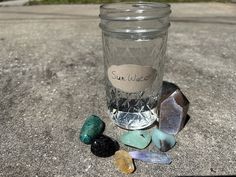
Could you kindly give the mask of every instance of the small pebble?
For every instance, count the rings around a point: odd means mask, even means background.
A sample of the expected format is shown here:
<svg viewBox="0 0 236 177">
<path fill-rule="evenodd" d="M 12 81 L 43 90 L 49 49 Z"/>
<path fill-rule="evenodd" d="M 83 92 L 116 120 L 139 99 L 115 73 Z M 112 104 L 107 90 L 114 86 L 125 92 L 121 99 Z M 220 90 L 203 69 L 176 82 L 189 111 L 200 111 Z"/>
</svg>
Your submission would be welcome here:
<svg viewBox="0 0 236 177">
<path fill-rule="evenodd" d="M 160 151 L 165 152 L 171 149 L 176 143 L 175 137 L 172 135 L 165 133 L 160 130 L 156 128 L 153 131 L 152 137 L 152 141 Z"/>
<path fill-rule="evenodd" d="M 99 157 L 109 157 L 115 154 L 116 151 L 119 150 L 119 146 L 118 142 L 114 140 L 107 136 L 103 135 L 100 136 L 95 139 L 94 140 L 91 145 L 91 152 L 95 155 Z"/>
<path fill-rule="evenodd" d="M 151 136 L 148 132 L 140 130 L 137 130 L 133 131 L 129 131 L 125 133 L 120 137 L 120 141 L 124 144 L 135 148 L 142 149 L 146 148 L 149 144 L 151 140 Z"/>
<path fill-rule="evenodd" d="M 105 128 L 105 124 L 99 117 L 95 115 L 92 115 L 86 119 L 82 127 L 80 134 L 80 139 L 83 143 L 87 144 L 91 144 L 94 139 L 100 135 L 101 135 Z"/>
<path fill-rule="evenodd" d="M 134 172 L 135 168 L 134 166 L 132 157 L 129 154 L 129 153 L 123 150 L 119 150 L 118 152 L 117 150 L 114 156 L 115 160 L 115 165 L 118 169 L 118 170 L 122 172 L 122 173 L 129 174 L 133 172 Z"/>
</svg>

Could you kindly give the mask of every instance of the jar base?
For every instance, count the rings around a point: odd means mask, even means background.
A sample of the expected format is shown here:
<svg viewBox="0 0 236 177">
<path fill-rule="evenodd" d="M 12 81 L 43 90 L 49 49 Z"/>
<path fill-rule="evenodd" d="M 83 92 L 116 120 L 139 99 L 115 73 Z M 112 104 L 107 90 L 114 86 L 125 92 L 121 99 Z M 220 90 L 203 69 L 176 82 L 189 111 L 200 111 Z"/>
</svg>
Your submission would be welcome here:
<svg viewBox="0 0 236 177">
<path fill-rule="evenodd" d="M 158 115 L 157 117 L 156 109 L 154 109 L 142 112 L 127 112 L 119 111 L 115 109 L 114 108 L 112 112 L 108 111 L 109 116 L 114 123 L 118 126 L 124 129 L 131 130 L 143 129 L 148 127 L 152 125 L 154 122 L 158 120 Z"/>
</svg>

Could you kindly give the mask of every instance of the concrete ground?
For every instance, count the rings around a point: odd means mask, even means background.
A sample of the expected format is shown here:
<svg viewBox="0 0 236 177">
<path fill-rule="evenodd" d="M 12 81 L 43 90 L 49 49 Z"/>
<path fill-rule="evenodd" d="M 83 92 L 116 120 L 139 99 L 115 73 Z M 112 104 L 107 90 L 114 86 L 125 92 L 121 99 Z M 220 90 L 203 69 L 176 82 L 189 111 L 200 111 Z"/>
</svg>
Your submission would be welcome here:
<svg viewBox="0 0 236 177">
<path fill-rule="evenodd" d="M 0 8 L 0 166 L 0 177 L 68 177 L 75 176 L 98 177 L 126 176 L 117 171 L 113 163 L 113 157 L 107 158 L 98 158 L 91 154 L 89 146 L 82 144 L 79 140 L 79 132 L 83 122 L 88 115 L 95 114 L 101 116 L 107 125 L 104 133 L 116 139 L 122 131 L 113 125 L 106 114 L 101 37 L 101 32 L 98 26 L 98 5 L 53 5 L 47 6 L 16 7 Z M 236 57 L 236 4 L 204 3 L 193 3 L 189 4 L 172 4 L 172 23 L 169 31 L 168 48 L 168 57 L 166 62 L 164 79 L 177 84 L 188 98 L 191 103 L 189 113 L 190 119 L 186 126 L 177 136 L 177 144 L 169 153 L 173 157 L 173 162 L 170 166 L 143 163 L 139 161 L 135 161 L 137 171 L 129 176 L 141 176 L 146 177 L 157 176 L 161 177 L 195 175 L 236 175 Z M 129 150 L 133 149 L 121 145 L 122 149 Z"/>
</svg>

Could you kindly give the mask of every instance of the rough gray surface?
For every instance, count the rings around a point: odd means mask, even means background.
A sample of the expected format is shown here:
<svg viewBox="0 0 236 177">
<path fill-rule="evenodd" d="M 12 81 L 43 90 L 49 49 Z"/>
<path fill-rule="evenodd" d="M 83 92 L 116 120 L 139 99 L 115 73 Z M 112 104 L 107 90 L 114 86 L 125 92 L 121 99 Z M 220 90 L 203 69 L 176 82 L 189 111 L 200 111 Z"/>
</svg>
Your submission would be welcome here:
<svg viewBox="0 0 236 177">
<path fill-rule="evenodd" d="M 79 131 L 85 118 L 92 113 L 100 115 L 107 124 L 105 133 L 116 138 L 122 131 L 113 125 L 106 114 L 105 95 L 104 88 L 102 51 L 100 31 L 98 27 L 97 5 L 78 6 L 60 5 L 58 6 L 44 6 L 9 8 L 0 8 L 0 165 L 0 177 L 36 176 L 40 177 L 103 176 L 125 176 L 116 170 L 113 163 L 113 158 L 98 158 L 90 153 L 90 147 L 81 143 L 78 138 Z M 177 136 L 177 144 L 169 153 L 173 158 L 173 163 L 168 166 L 149 164 L 136 161 L 136 172 L 129 176 L 163 176 L 196 175 L 236 175 L 236 92 L 236 4 L 199 4 L 173 4 L 173 20 L 169 35 L 168 46 L 168 58 L 166 63 L 165 80 L 176 83 L 186 95 L 191 103 L 189 113 L 191 117 L 185 128 Z M 131 148 L 122 146 L 123 149 L 130 150 Z"/>
</svg>

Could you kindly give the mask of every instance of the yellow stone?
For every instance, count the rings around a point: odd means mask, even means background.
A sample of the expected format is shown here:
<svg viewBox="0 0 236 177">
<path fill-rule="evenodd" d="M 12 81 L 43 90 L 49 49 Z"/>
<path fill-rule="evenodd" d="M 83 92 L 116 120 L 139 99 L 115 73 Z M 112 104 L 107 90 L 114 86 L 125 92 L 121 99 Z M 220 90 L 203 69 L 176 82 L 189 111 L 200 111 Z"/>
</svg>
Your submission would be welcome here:
<svg viewBox="0 0 236 177">
<path fill-rule="evenodd" d="M 114 156 L 115 160 L 115 164 L 118 169 L 122 172 L 126 174 L 130 174 L 130 173 L 134 172 L 135 169 L 134 166 L 132 157 L 129 154 L 129 153 L 123 150 L 119 150 L 118 152 L 117 150 Z"/>
</svg>

